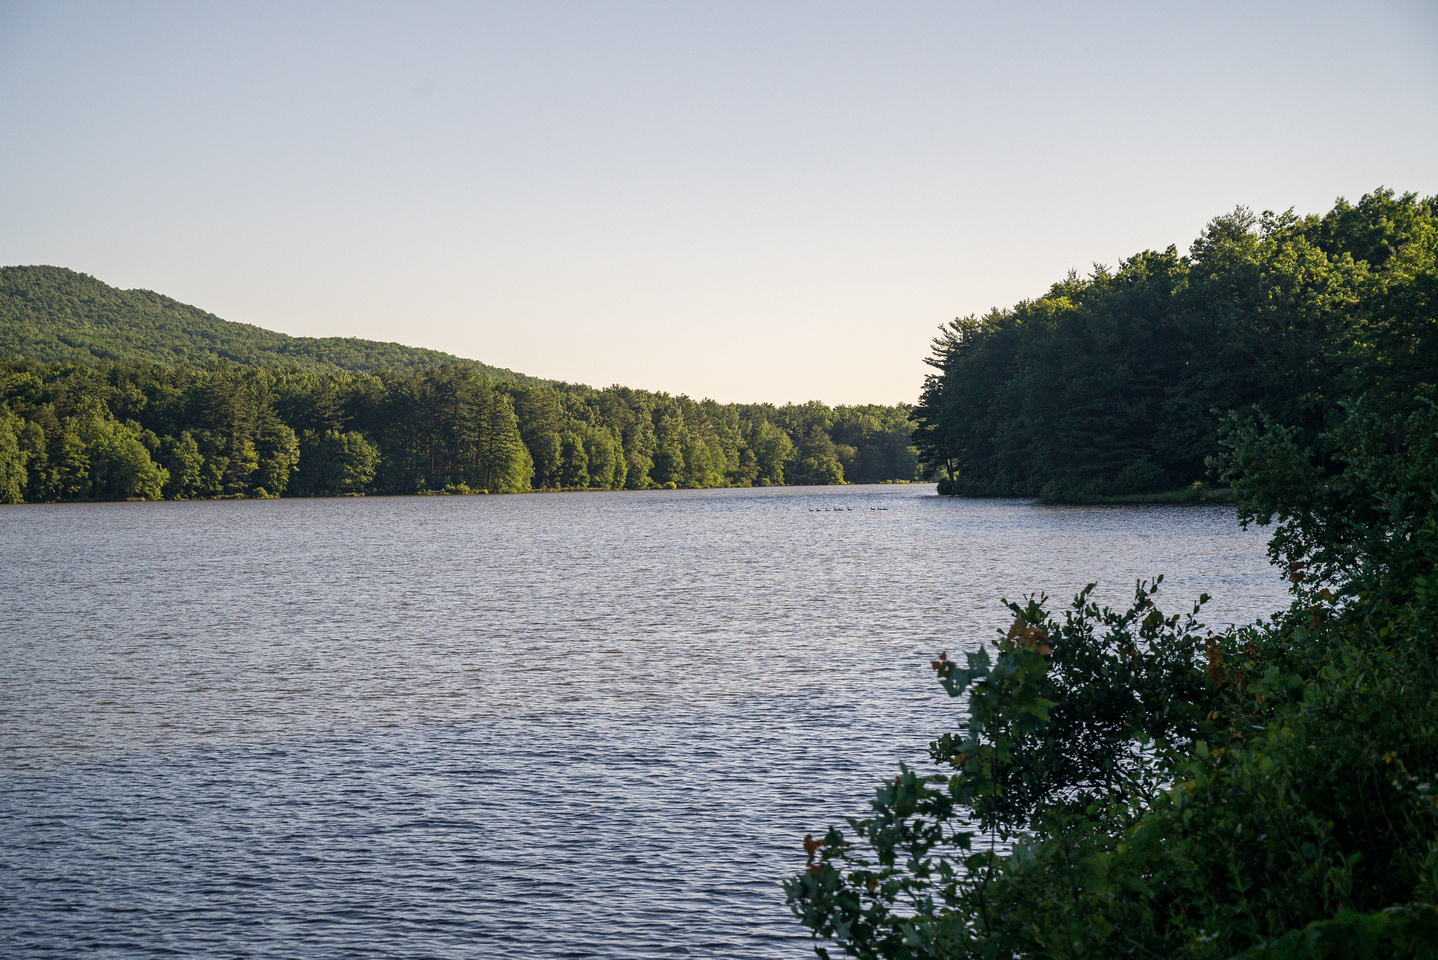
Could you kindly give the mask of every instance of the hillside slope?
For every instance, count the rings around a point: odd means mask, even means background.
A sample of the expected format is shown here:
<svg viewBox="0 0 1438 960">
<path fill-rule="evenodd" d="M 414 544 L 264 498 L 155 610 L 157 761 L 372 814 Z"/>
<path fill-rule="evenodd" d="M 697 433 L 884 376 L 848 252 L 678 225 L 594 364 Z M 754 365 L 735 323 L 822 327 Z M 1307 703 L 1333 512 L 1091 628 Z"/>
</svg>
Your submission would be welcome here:
<svg viewBox="0 0 1438 960">
<path fill-rule="evenodd" d="M 367 371 L 430 368 L 448 363 L 475 369 L 501 382 L 537 383 L 536 378 L 437 351 L 363 339 L 293 337 L 247 324 L 230 321 L 147 290 L 119 290 L 83 273 L 51 265 L 0 267 L 0 357 L 21 355 L 45 362 L 75 362 L 91 364 L 104 360 L 199 366 L 221 359 L 244 365 L 289 366 Z"/>
</svg>

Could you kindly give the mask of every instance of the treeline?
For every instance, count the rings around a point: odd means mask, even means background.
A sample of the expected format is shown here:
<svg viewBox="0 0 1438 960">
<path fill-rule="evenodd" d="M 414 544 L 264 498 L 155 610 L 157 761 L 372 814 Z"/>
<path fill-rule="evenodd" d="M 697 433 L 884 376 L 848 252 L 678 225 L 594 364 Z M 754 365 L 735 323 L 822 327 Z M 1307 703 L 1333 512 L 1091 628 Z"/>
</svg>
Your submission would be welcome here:
<svg viewBox="0 0 1438 960">
<path fill-rule="evenodd" d="M 92 366 L 14 358 L 0 362 L 0 503 L 132 499 L 174 499 L 541 490 L 683 488 L 908 480 L 918 476 L 907 407 L 723 404 L 618 387 L 601 390 L 561 384 L 496 381 L 470 365 L 371 373 L 211 363 L 204 367 L 106 363 Z"/>
<path fill-rule="evenodd" d="M 1210 478 L 1206 464 L 1219 452 L 1218 427 L 1226 411 L 1255 410 L 1296 429 L 1304 443 L 1338 423 L 1344 401 L 1365 397 L 1376 411 L 1396 409 L 1438 378 L 1438 199 L 1378 189 L 1355 205 L 1341 200 L 1323 217 L 1239 211 L 1213 219 L 1185 257 L 1174 248 L 1137 254 L 1112 271 L 1099 265 L 1087 279 L 1071 274 L 1041 297 L 984 316 L 955 319 L 935 341 L 914 436 L 928 476 L 939 477 L 941 492 L 965 495 L 1036 496 L 1063 501 L 1168 490 Z"/>
</svg>

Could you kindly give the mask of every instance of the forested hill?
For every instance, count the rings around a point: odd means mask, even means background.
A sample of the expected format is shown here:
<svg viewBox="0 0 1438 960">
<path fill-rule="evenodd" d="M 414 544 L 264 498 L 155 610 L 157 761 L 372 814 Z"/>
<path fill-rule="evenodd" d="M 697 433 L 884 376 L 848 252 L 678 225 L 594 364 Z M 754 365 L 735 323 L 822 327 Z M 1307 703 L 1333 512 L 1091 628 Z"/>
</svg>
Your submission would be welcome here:
<svg viewBox="0 0 1438 960">
<path fill-rule="evenodd" d="M 148 290 L 119 290 L 83 273 L 51 265 L 0 267 L 0 356 L 24 356 L 45 362 L 97 363 L 101 361 L 204 365 L 221 359 L 239 364 L 370 371 L 430 368 L 448 364 L 471 367 L 499 382 L 534 382 L 534 378 L 438 351 L 364 339 L 292 337 L 244 323 L 232 322 Z"/>
<path fill-rule="evenodd" d="M 527 377 L 431 351 L 360 340 L 305 340 L 233 323 L 146 291 L 118 291 L 82 274 L 51 267 L 5 268 L 0 303 L 0 503 L 133 499 L 175 499 L 451 492 L 679 488 L 913 480 L 919 475 L 910 406 L 726 404 L 615 386 L 603 390 Z"/>
<path fill-rule="evenodd" d="M 1380 189 L 1353 204 L 1340 199 L 1324 216 L 1237 212 L 1213 219 L 1184 257 L 1175 248 L 1137 253 L 1112 270 L 1099 266 L 1086 278 L 1071 274 L 1034 300 L 956 320 L 943 329 L 929 361 L 938 371 L 928 378 L 917 413 L 916 441 L 929 474 L 940 477 L 940 492 L 971 495 L 1042 496 L 1054 500 L 1088 500 L 1172 489 L 1206 479 L 1228 415 L 1259 416 L 1290 429 L 1305 445 L 1346 416 L 1345 408 L 1359 401 L 1376 414 L 1406 410 L 1438 381 L 1438 200 Z"/>
</svg>

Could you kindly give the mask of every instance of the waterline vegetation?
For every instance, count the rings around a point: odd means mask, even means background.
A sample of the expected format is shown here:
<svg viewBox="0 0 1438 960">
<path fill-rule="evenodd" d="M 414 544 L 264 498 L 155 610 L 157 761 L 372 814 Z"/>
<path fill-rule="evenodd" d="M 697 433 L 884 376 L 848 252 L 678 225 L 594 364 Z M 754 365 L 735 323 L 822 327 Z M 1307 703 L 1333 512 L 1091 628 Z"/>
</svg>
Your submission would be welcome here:
<svg viewBox="0 0 1438 960">
<path fill-rule="evenodd" d="M 937 343 L 918 430 L 926 462 L 947 494 L 1041 493 L 1052 501 L 1132 498 L 1202 472 L 1230 488 L 1242 523 L 1274 526 L 1268 554 L 1291 585 L 1292 606 L 1266 621 L 1216 632 L 1201 625 L 1202 606 L 1167 615 L 1157 606 L 1161 579 L 1139 584 L 1127 609 L 1101 609 L 1084 590 L 1061 612 L 1041 595 L 1008 604 L 1012 624 L 993 641 L 932 662 L 945 693 L 964 700 L 965 717 L 928 747 L 935 770 L 903 769 L 877 789 L 868 814 L 804 842 L 808 865 L 784 884 L 789 904 L 827 958 L 831 948 L 863 959 L 1188 957 L 1195 960 L 1438 957 L 1438 429 L 1438 313 L 1438 202 L 1381 191 L 1320 218 L 1237 214 L 1211 223 L 1191 259 L 1149 253 L 985 320 L 957 321 Z"/>
<path fill-rule="evenodd" d="M 1375 413 L 1358 404 L 1311 449 L 1298 445 L 1296 431 L 1255 420 L 1230 420 L 1216 468 L 1235 483 L 1244 522 L 1277 522 L 1269 553 L 1292 583 L 1293 604 L 1270 621 L 1216 633 L 1198 623 L 1199 606 L 1181 616 L 1163 614 L 1155 604 L 1159 583 L 1139 584 L 1132 606 L 1120 611 L 1097 608 L 1083 591 L 1059 617 L 1042 596 L 1009 605 L 1014 623 L 992 644 L 933 664 L 946 693 L 967 697 L 967 721 L 929 745 L 940 774 L 905 769 L 877 790 L 870 815 L 805 843 L 810 865 L 785 887 L 800 922 L 851 956 L 866 958 L 1037 957 L 1349 958 L 1432 957 L 1438 946 L 1438 663 L 1438 407 L 1424 397 L 1408 415 Z"/>
</svg>

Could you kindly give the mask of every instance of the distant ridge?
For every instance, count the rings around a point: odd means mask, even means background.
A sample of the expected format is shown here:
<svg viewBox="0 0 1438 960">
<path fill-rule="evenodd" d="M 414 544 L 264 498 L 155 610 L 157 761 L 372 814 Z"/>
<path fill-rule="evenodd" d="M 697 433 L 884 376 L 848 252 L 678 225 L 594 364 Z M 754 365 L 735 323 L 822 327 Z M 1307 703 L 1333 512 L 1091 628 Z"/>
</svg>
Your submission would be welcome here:
<svg viewBox="0 0 1438 960">
<path fill-rule="evenodd" d="M 149 362 L 171 367 L 186 364 L 200 366 L 222 360 L 244 365 L 332 368 L 366 372 L 428 368 L 451 364 L 475 368 L 500 382 L 539 383 L 539 379 L 438 351 L 364 339 L 293 337 L 244 323 L 227 321 L 200 309 L 147 290 L 119 290 L 81 272 L 54 266 L 0 266 L 0 356 L 25 356 L 43 362 Z"/>
</svg>

